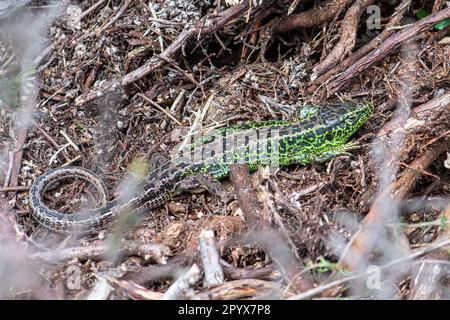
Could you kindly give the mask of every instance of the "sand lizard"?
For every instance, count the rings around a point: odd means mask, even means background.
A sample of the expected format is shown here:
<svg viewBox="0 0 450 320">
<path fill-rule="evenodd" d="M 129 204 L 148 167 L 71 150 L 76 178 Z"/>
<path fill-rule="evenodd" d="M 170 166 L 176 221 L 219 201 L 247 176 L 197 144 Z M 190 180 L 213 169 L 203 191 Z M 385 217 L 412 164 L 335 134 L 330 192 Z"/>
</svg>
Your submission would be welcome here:
<svg viewBox="0 0 450 320">
<path fill-rule="evenodd" d="M 300 164 L 307 164 L 315 161 L 322 162 L 355 147 L 353 143 L 347 143 L 348 139 L 371 117 L 373 110 L 371 104 L 341 103 L 327 108 L 307 107 L 302 109 L 297 122 L 275 121 L 251 122 L 219 128 L 187 145 L 180 153 L 149 173 L 146 179 L 139 186 L 140 193 L 123 202 L 118 199 L 108 202 L 109 197 L 105 186 L 101 179 L 91 171 L 78 167 L 62 167 L 50 170 L 35 180 L 30 190 L 29 197 L 33 217 L 43 225 L 56 232 L 67 233 L 79 232 L 86 233 L 103 228 L 111 223 L 122 213 L 137 210 L 145 204 L 152 209 L 162 205 L 176 193 L 180 191 L 182 183 L 190 178 L 203 174 L 218 180 L 229 175 L 231 163 L 247 163 L 252 171 L 262 166 L 283 166 L 295 163 Z M 43 194 L 53 182 L 67 178 L 80 178 L 92 183 L 99 191 L 101 198 L 100 207 L 83 213 L 66 214 L 47 208 L 42 199 Z"/>
</svg>

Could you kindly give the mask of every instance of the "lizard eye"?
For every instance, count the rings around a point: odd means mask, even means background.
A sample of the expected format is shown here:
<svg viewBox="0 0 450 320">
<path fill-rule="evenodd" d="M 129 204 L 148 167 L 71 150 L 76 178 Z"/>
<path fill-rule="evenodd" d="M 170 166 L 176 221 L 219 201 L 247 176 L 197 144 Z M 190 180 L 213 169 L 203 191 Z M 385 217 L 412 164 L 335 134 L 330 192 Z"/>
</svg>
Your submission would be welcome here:
<svg viewBox="0 0 450 320">
<path fill-rule="evenodd" d="M 321 118 L 322 118 L 325 125 L 331 125 L 342 119 L 342 116 L 346 113 L 344 113 L 342 108 L 338 108 L 340 107 L 335 108 L 335 106 L 330 106 L 321 110 Z"/>
</svg>

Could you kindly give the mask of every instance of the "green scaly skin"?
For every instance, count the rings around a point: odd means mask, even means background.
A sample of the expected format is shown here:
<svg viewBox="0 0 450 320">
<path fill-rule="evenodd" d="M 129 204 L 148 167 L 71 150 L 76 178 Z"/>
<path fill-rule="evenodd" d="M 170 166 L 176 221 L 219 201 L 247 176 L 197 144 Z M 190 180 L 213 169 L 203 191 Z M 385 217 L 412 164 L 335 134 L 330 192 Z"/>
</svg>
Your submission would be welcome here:
<svg viewBox="0 0 450 320">
<path fill-rule="evenodd" d="M 374 110 L 370 104 L 359 104 L 343 103 L 325 108 L 307 107 L 302 109 L 297 122 L 267 121 L 241 124 L 220 128 L 203 137 L 195 138 L 176 156 L 151 172 L 138 188 L 140 193 L 127 199 L 108 201 L 107 191 L 101 180 L 90 171 L 77 167 L 63 167 L 50 170 L 35 181 L 30 190 L 30 205 L 34 216 L 41 224 L 55 231 L 65 233 L 79 232 L 84 233 L 102 229 L 124 212 L 134 212 L 145 204 L 151 209 L 162 205 L 179 191 L 181 182 L 201 174 L 206 174 L 216 179 L 220 179 L 229 175 L 231 165 L 235 163 L 247 163 L 252 172 L 262 166 L 283 166 L 295 163 L 300 164 L 325 161 L 337 155 L 354 148 L 356 144 L 346 142 L 371 116 Z M 42 194 L 51 183 L 69 177 L 79 177 L 93 183 L 103 195 L 102 203 L 106 203 L 103 207 L 83 213 L 69 215 L 47 208 L 42 200 Z"/>
<path fill-rule="evenodd" d="M 347 144 L 348 139 L 369 119 L 373 112 L 372 104 L 357 104 L 343 103 L 325 109 L 309 106 L 302 109 L 297 122 L 289 122 L 276 120 L 239 124 L 217 129 L 184 148 L 190 150 L 195 156 L 175 158 L 171 161 L 190 162 L 191 164 L 183 169 L 183 177 L 190 176 L 200 173 L 206 173 L 217 179 L 223 178 L 229 175 L 230 165 L 234 163 L 247 163 L 252 172 L 262 166 L 284 166 L 295 163 L 300 164 L 307 164 L 313 162 L 323 162 L 346 151 L 354 149 L 356 145 L 351 143 Z M 220 152 L 213 153 L 211 152 L 195 157 L 197 150 L 218 147 Z M 240 137 L 240 143 L 236 142 L 228 148 L 221 148 L 224 140 L 231 141 Z M 250 136 L 246 143 L 242 143 L 245 136 Z"/>
</svg>

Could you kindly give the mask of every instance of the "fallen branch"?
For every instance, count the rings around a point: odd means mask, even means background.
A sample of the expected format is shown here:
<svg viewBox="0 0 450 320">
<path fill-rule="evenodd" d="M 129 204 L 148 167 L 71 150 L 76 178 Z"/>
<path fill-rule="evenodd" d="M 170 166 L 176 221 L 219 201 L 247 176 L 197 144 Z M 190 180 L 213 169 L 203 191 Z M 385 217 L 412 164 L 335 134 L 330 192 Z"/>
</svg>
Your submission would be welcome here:
<svg viewBox="0 0 450 320">
<path fill-rule="evenodd" d="M 361 58 L 348 68 L 328 85 L 329 93 L 335 93 L 339 91 L 354 77 L 370 67 L 398 48 L 405 43 L 414 38 L 419 34 L 435 25 L 438 22 L 450 17 L 450 8 L 447 8 L 418 21 L 411 26 L 404 29 L 394 34 L 387 39 L 377 48 L 373 50 L 367 55 Z"/>
<path fill-rule="evenodd" d="M 255 279 L 243 279 L 241 280 L 230 281 L 223 284 L 195 294 L 195 299 L 204 300 L 230 300 L 247 298 L 258 299 L 275 299 L 280 297 L 282 293 L 282 288 L 278 283 Z"/>
<path fill-rule="evenodd" d="M 120 280 L 115 278 L 109 275 L 102 275 L 101 277 L 105 278 L 109 283 L 111 285 L 117 289 L 122 289 L 128 297 L 132 299 L 139 300 L 157 300 L 161 299 L 162 295 L 161 293 L 152 291 L 133 282 L 134 281 Z"/>
<path fill-rule="evenodd" d="M 361 14 L 366 8 L 374 2 L 374 0 L 356 0 L 347 11 L 342 21 L 340 37 L 339 41 L 333 48 L 323 61 L 318 64 L 314 69 L 311 78 L 313 80 L 327 71 L 343 58 L 348 53 L 354 48 L 356 40 L 356 35 Z"/>
<path fill-rule="evenodd" d="M 354 53 L 343 61 L 337 66 L 326 72 L 318 78 L 313 80 L 307 90 L 308 93 L 312 93 L 317 89 L 317 85 L 323 83 L 332 77 L 338 74 L 353 64 L 374 49 L 384 41 L 396 31 L 393 27 L 397 26 L 402 20 L 405 13 L 411 2 L 411 0 L 402 0 L 395 10 L 389 21 L 382 32 L 368 43 L 359 49 Z"/>
<path fill-rule="evenodd" d="M 250 179 L 248 165 L 244 164 L 232 164 L 230 170 L 230 179 L 235 189 L 235 194 L 247 225 L 257 229 L 263 227 L 267 227 L 268 222 L 263 219 L 269 215 L 264 212 L 264 208 L 258 200 L 257 196 Z"/>
<path fill-rule="evenodd" d="M 109 245 L 104 244 L 98 245 L 92 245 L 84 247 L 75 247 L 52 251 L 35 253 L 30 255 L 30 258 L 34 260 L 40 260 L 53 263 L 57 263 L 77 258 L 81 260 L 94 259 L 99 259 L 111 253 L 121 255 L 125 254 L 130 255 L 135 255 L 140 256 L 146 260 L 152 259 L 161 264 L 165 264 L 167 257 L 170 253 L 170 249 L 164 245 L 160 244 L 145 243 L 141 243 L 137 241 L 127 241 L 115 252 L 110 252 L 113 248 Z"/>
<path fill-rule="evenodd" d="M 333 19 L 339 11 L 343 9 L 346 5 L 353 0 L 328 0 L 324 5 L 320 5 L 309 10 L 304 12 L 287 17 L 280 18 L 273 23 L 272 30 L 276 33 L 280 33 L 287 32 L 294 29 L 311 27 L 320 25 Z"/>
</svg>

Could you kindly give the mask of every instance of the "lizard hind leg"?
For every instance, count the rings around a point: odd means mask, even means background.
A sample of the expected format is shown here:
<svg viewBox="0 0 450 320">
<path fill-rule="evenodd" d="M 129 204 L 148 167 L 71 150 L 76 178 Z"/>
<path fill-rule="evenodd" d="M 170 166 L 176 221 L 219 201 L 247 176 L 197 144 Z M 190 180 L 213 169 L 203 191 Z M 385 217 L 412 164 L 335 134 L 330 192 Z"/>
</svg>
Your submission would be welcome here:
<svg viewBox="0 0 450 320">
<path fill-rule="evenodd" d="M 221 200 L 225 204 L 227 204 L 233 200 L 234 196 L 227 192 L 227 191 L 219 181 L 208 174 L 204 173 L 200 173 L 186 178 L 180 181 L 176 184 L 175 193 L 176 194 L 186 191 L 194 193 L 199 192 L 206 190 L 213 195 Z"/>
</svg>

